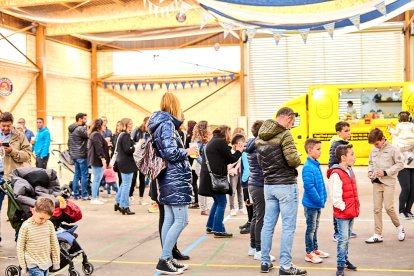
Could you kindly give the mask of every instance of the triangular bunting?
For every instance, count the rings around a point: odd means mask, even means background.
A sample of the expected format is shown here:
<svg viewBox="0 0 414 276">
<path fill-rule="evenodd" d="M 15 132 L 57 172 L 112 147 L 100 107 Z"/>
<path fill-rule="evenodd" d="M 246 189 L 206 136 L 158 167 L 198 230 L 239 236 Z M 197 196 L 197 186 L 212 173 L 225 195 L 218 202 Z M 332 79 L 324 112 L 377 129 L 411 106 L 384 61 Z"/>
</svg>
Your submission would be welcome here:
<svg viewBox="0 0 414 276">
<path fill-rule="evenodd" d="M 122 90 L 124 83 L 119 83 L 120 90 Z"/>
<path fill-rule="evenodd" d="M 278 46 L 279 43 L 282 37 L 282 35 L 284 31 L 282 30 L 272 29 L 272 31 L 273 37 L 277 46 Z"/>
<path fill-rule="evenodd" d="M 356 15 L 348 19 L 354 24 L 352 25 L 355 25 L 359 30 L 360 26 L 360 15 L 358 15 L 360 14 Z"/>
<path fill-rule="evenodd" d="M 309 28 L 305 29 L 300 29 L 298 30 L 305 44 L 307 41 L 310 30 Z"/>
<path fill-rule="evenodd" d="M 200 22 L 200 29 L 203 29 L 207 23 L 209 21 L 213 19 L 214 19 L 214 17 L 208 13 L 204 12 L 206 13 L 203 13 L 202 18 Z"/>
<path fill-rule="evenodd" d="M 182 14 L 186 14 L 187 12 L 191 7 L 191 5 L 190 5 L 183 1 L 182 3 L 181 1 L 181 6 L 180 13 Z"/>
<path fill-rule="evenodd" d="M 159 83 L 159 88 L 162 89 L 163 85 L 162 83 Z"/>
<path fill-rule="evenodd" d="M 189 80 L 190 87 L 193 88 L 194 82 L 192 79 L 190 82 Z"/>
<path fill-rule="evenodd" d="M 376 5 L 375 6 L 375 7 L 381 14 L 385 16 L 386 14 L 387 16 L 387 13 L 386 6 L 384 1 L 382 1 L 382 2 Z"/>
<path fill-rule="evenodd" d="M 202 81 L 203 80 L 197 80 L 198 86 L 201 87 Z"/>
<path fill-rule="evenodd" d="M 115 90 L 116 83 L 114 82 L 111 83 L 112 89 L 113 90 Z"/>
<path fill-rule="evenodd" d="M 226 81 L 227 76 L 226 75 L 222 75 L 224 76 L 221 76 L 221 78 L 224 84 Z"/>
<path fill-rule="evenodd" d="M 229 76 L 231 81 L 235 80 L 234 79 L 234 74 L 230 74 L 230 76 Z"/>
<path fill-rule="evenodd" d="M 156 84 L 153 83 L 148 84 L 150 85 L 151 90 L 155 89 L 154 88 L 154 85 Z"/>
<path fill-rule="evenodd" d="M 108 82 L 105 82 L 103 83 L 104 85 L 105 90 L 108 86 Z"/>
<path fill-rule="evenodd" d="M 210 80 L 211 79 L 205 79 L 206 84 L 209 86 Z"/>
<path fill-rule="evenodd" d="M 186 83 L 187 82 L 183 81 L 181 83 L 183 90 L 185 87 Z"/>
<path fill-rule="evenodd" d="M 134 83 L 135 90 L 137 91 L 138 89 L 139 84 L 138 83 Z"/>
<path fill-rule="evenodd" d="M 248 42 L 251 43 L 257 31 L 256 29 L 248 29 L 247 32 Z"/>
<path fill-rule="evenodd" d="M 224 32 L 224 40 L 227 37 L 230 32 L 234 27 L 235 26 L 231 23 L 225 22 L 224 24 L 223 22 Z"/>
<path fill-rule="evenodd" d="M 216 85 L 218 82 L 218 77 L 214 77 L 213 80 Z"/>
<path fill-rule="evenodd" d="M 333 23 L 330 23 L 323 25 L 324 29 L 327 31 L 331 38 L 332 40 L 333 38 L 333 37 L 335 26 L 335 22 L 331 22 Z"/>
<path fill-rule="evenodd" d="M 132 83 L 128 83 L 126 84 L 127 90 L 130 90 L 131 84 Z"/>
<path fill-rule="evenodd" d="M 146 85 L 148 84 L 143 83 L 142 86 L 143 90 L 147 89 L 146 88 Z"/>
<path fill-rule="evenodd" d="M 166 83 L 165 84 L 168 91 L 169 89 L 170 83 L 168 82 Z"/>
<path fill-rule="evenodd" d="M 174 82 L 173 84 L 175 89 L 177 89 L 178 83 L 179 82 Z"/>
</svg>

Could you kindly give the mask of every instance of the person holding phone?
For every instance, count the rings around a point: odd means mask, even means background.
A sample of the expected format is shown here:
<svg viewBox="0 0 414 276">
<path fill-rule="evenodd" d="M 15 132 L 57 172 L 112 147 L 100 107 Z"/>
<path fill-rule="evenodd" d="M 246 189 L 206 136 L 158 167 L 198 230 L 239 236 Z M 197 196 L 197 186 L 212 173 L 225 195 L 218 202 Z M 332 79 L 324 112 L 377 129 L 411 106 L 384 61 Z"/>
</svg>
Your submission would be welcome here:
<svg viewBox="0 0 414 276">
<path fill-rule="evenodd" d="M 15 168 L 21 167 L 30 166 L 31 158 L 31 146 L 24 134 L 17 131 L 13 128 L 13 123 L 14 119 L 12 114 L 9 112 L 5 112 L 0 115 L 0 147 L 2 147 L 4 151 L 4 180 L 9 182 L 11 173 Z"/>
</svg>

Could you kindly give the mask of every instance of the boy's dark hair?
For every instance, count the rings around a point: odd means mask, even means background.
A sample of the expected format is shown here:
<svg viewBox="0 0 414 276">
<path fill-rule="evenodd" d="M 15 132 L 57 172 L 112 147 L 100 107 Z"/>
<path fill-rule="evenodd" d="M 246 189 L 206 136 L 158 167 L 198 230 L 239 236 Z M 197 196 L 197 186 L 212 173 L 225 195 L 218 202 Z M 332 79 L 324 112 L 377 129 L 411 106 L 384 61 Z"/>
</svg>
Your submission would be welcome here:
<svg viewBox="0 0 414 276">
<path fill-rule="evenodd" d="M 226 138 L 226 133 L 232 129 L 226 125 L 222 125 L 218 127 L 213 131 L 213 135 L 219 138 Z"/>
<path fill-rule="evenodd" d="M 308 138 L 305 142 L 305 147 L 304 145 L 306 153 L 310 152 L 308 151 L 310 150 L 317 144 L 321 144 L 321 141 L 318 140 L 313 138 Z"/>
<path fill-rule="evenodd" d="M 12 113 L 9 112 L 5 112 L 1 114 L 0 117 L 0 122 L 12 122 L 13 124 L 14 118 L 13 116 Z"/>
<path fill-rule="evenodd" d="M 234 145 L 241 141 L 244 142 L 245 142 L 245 137 L 241 134 L 238 134 L 234 135 L 234 136 L 231 141 L 231 144 Z"/>
<path fill-rule="evenodd" d="M 80 121 L 79 120 L 79 119 L 83 119 L 84 116 L 88 116 L 87 115 L 86 113 L 79 113 L 77 114 L 76 115 L 76 122 Z"/>
<path fill-rule="evenodd" d="M 44 119 L 40 117 L 36 119 L 42 121 L 42 123 L 44 123 Z"/>
<path fill-rule="evenodd" d="M 379 129 L 377 128 L 373 128 L 375 129 L 371 130 L 368 136 L 368 140 L 369 144 L 373 144 L 378 141 L 381 141 L 384 137 L 384 136 L 383 132 Z"/>
<path fill-rule="evenodd" d="M 353 101 L 347 101 L 347 104 L 353 105 Z"/>
<path fill-rule="evenodd" d="M 398 114 L 399 122 L 409 122 L 410 118 L 410 114 L 408 112 L 404 111 L 402 112 L 401 112 Z"/>
<path fill-rule="evenodd" d="M 352 144 L 349 144 L 345 145 L 340 145 L 336 148 L 335 152 L 335 156 L 337 159 L 340 164 L 341 162 L 341 157 L 347 155 L 348 149 L 352 149 L 353 148 Z"/>
<path fill-rule="evenodd" d="M 47 215 L 52 216 L 54 212 L 55 206 L 54 202 L 49 198 L 45 197 L 41 197 L 37 199 L 34 206 L 36 212 L 49 214 Z"/>
<path fill-rule="evenodd" d="M 253 124 L 251 128 L 251 131 L 254 137 L 257 137 L 258 135 L 259 130 L 262 125 L 264 121 L 262 120 L 256 120 Z"/>
<path fill-rule="evenodd" d="M 295 115 L 294 111 L 290 108 L 288 107 L 284 107 L 280 109 L 279 110 L 276 115 L 276 117 L 283 116 L 290 116 Z"/>
<path fill-rule="evenodd" d="M 338 132 L 343 131 L 341 130 L 345 127 L 350 127 L 350 124 L 347 122 L 341 121 L 337 123 L 336 122 L 335 129 Z"/>
</svg>

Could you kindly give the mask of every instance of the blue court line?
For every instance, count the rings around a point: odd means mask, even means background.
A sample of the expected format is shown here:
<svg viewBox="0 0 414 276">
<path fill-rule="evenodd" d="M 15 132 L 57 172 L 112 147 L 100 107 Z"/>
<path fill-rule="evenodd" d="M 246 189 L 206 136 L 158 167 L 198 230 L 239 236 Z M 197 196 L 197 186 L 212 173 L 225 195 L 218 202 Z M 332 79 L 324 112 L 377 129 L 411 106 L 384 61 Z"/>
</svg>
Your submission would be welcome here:
<svg viewBox="0 0 414 276">
<path fill-rule="evenodd" d="M 189 254 L 193 249 L 194 249 L 202 242 L 207 238 L 208 234 L 204 233 L 206 234 L 204 234 L 196 240 L 182 252 L 185 255 Z M 231 218 L 231 215 L 229 215 L 223 220 L 223 224 L 224 223 Z M 159 272 L 155 272 L 153 276 L 160 276 L 161 274 Z"/>
</svg>

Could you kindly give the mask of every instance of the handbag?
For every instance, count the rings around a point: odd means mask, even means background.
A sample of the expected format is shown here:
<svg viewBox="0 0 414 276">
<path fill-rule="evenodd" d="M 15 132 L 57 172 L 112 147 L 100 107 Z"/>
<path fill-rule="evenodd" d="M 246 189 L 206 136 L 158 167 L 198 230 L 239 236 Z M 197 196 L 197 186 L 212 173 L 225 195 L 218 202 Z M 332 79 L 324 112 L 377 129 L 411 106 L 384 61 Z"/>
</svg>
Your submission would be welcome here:
<svg viewBox="0 0 414 276">
<path fill-rule="evenodd" d="M 210 176 L 212 185 L 211 188 L 214 192 L 226 194 L 230 189 L 230 183 L 229 183 L 227 175 L 223 176 L 222 175 L 214 174 L 211 170 L 207 156 L 206 152 L 207 144 L 204 150 L 204 156 L 205 154 L 206 163 Z"/>
<path fill-rule="evenodd" d="M 155 147 L 153 143 L 153 139 L 151 135 L 144 143 L 135 145 L 135 150 L 133 156 L 134 160 L 139 171 L 144 175 L 148 177 L 151 181 L 157 178 L 160 173 L 167 167 L 167 162 L 162 158 L 158 155 Z"/>
<path fill-rule="evenodd" d="M 118 149 L 119 140 L 121 139 L 123 133 L 122 131 L 119 135 L 119 136 L 116 143 L 114 152 L 112 157 L 109 163 L 110 166 L 114 167 L 114 165 L 115 165 L 118 153 L 117 149 Z"/>
</svg>

